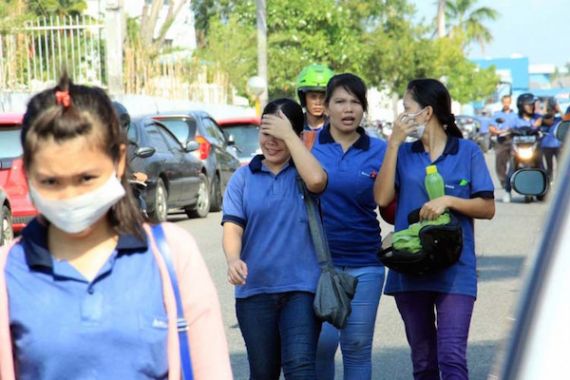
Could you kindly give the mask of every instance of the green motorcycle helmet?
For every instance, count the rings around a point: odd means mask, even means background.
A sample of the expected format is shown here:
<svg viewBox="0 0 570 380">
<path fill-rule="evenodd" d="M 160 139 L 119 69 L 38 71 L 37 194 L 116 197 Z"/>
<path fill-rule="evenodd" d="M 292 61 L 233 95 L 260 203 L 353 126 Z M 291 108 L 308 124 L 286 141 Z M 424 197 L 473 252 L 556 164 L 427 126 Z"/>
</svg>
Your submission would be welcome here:
<svg viewBox="0 0 570 380">
<path fill-rule="evenodd" d="M 328 82 L 335 73 L 325 65 L 321 64 L 312 64 L 303 68 L 303 69 L 298 76 L 296 82 L 297 93 L 301 104 L 304 108 L 306 106 L 305 93 L 310 91 L 321 92 L 326 92 L 326 87 Z"/>
</svg>

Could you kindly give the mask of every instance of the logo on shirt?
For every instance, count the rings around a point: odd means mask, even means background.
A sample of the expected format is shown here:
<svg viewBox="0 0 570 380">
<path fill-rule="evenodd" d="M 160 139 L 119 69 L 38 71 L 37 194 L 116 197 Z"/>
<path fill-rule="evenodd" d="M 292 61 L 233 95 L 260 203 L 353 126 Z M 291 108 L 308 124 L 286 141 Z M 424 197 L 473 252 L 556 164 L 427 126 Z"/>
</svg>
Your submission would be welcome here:
<svg viewBox="0 0 570 380">
<path fill-rule="evenodd" d="M 163 329 L 167 329 L 168 327 L 168 323 L 166 319 L 159 318 L 155 317 L 152 322 L 152 327 L 154 328 Z"/>
<path fill-rule="evenodd" d="M 361 175 L 374 179 L 377 177 L 378 173 L 376 170 L 373 170 L 369 173 L 364 172 L 366 171 L 361 171 L 360 174 Z"/>
</svg>

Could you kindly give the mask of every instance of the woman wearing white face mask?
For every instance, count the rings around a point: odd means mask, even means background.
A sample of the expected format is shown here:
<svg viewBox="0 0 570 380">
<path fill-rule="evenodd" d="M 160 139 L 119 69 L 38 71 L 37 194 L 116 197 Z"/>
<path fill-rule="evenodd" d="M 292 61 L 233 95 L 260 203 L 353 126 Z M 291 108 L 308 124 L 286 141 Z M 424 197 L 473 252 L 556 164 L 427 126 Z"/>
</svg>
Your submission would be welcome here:
<svg viewBox="0 0 570 380">
<path fill-rule="evenodd" d="M 181 379 L 181 358 L 176 326 L 177 306 L 165 260 L 156 248 L 158 243 L 148 225 L 144 224 L 126 180 L 126 137 L 121 129 L 109 98 L 102 89 L 72 84 L 65 74 L 57 86 L 36 95 L 30 100 L 24 118 L 22 136 L 24 166 L 28 177 L 31 197 L 41 216 L 32 221 L 24 230 L 21 239 L 0 252 L 0 379 L 5 380 L 88 378 L 121 379 Z M 164 224 L 163 229 L 172 258 L 181 296 L 181 312 L 188 323 L 188 340 L 195 379 L 231 379 L 231 372 L 217 295 L 202 258 L 192 237 L 174 225 Z"/>
<path fill-rule="evenodd" d="M 443 83 L 433 79 L 419 79 L 409 82 L 404 99 L 405 113 L 398 116 L 374 188 L 375 201 L 382 207 L 387 206 L 397 194 L 395 232 L 408 228 L 408 216 L 413 210 L 420 209 L 420 219 L 435 219 L 446 210 L 451 211 L 461 223 L 463 234 L 463 248 L 458 262 L 444 270 L 419 276 L 409 275 L 390 270 L 387 278 L 385 293 L 394 297 L 405 326 L 406 334 L 411 349 L 414 375 L 414 379 L 468 379 L 466 352 L 469 327 L 477 289 L 473 218 L 491 219 L 494 215 L 494 187 L 481 151 L 475 143 L 463 139 L 451 112 L 451 98 Z M 426 167 L 434 164 L 443 178 L 445 195 L 430 201 L 424 185 Z M 415 134 L 419 141 L 404 143 L 406 137 Z"/>
</svg>

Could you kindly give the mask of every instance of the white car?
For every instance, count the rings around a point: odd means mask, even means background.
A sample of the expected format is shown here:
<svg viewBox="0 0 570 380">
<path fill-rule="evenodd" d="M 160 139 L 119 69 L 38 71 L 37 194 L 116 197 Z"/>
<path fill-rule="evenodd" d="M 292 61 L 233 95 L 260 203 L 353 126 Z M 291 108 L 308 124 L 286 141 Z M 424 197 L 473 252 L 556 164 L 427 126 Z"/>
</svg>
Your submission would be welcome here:
<svg viewBox="0 0 570 380">
<path fill-rule="evenodd" d="M 510 340 L 496 368 L 496 372 L 490 375 L 490 379 L 520 380 L 570 379 L 568 348 L 570 341 L 570 154 L 565 151 L 563 163 L 558 170 L 557 186 L 551 194 L 552 200 L 543 236 L 533 262 L 522 283 L 526 286 L 520 297 L 518 308 Z M 513 187 L 515 191 L 530 195 L 536 195 L 547 190 L 547 184 L 541 184 L 538 172 L 533 169 L 514 174 Z M 559 125 L 558 138 L 565 134 L 570 122 Z"/>
</svg>

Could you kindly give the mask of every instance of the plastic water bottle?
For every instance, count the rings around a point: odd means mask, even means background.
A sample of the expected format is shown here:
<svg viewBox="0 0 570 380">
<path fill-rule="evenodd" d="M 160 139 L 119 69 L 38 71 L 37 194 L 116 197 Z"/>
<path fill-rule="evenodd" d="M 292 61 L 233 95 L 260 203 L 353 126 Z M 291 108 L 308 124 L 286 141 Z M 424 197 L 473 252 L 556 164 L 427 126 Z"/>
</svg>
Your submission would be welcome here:
<svg viewBox="0 0 570 380">
<path fill-rule="evenodd" d="M 442 177 L 438 172 L 436 165 L 431 165 L 426 167 L 426 174 L 424 182 L 430 200 L 440 197 L 445 195 L 444 186 L 444 181 Z"/>
</svg>

